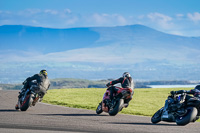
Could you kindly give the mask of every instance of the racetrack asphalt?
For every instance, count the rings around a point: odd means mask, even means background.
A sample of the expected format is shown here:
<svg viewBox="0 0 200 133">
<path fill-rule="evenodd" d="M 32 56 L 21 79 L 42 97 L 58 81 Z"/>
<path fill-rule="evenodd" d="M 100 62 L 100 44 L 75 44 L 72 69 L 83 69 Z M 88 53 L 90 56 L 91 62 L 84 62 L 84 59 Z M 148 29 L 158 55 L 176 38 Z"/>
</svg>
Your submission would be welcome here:
<svg viewBox="0 0 200 133">
<path fill-rule="evenodd" d="M 115 116 L 110 116 L 106 113 L 104 113 L 97 115 L 95 111 L 91 110 L 82 109 L 78 109 L 53 105 L 42 103 L 37 103 L 36 106 L 30 108 L 24 112 L 15 110 L 14 106 L 15 106 L 17 99 L 18 91 L 14 91 L 0 90 L 0 133 L 36 133 L 34 132 L 41 133 L 52 133 L 56 132 L 57 133 L 70 132 L 74 133 L 83 132 L 95 132 L 118 133 L 178 133 L 200 133 L 200 122 L 191 123 L 185 126 L 178 126 L 174 123 L 161 122 L 157 124 L 151 124 L 150 117 L 129 115 L 118 114 Z"/>
</svg>

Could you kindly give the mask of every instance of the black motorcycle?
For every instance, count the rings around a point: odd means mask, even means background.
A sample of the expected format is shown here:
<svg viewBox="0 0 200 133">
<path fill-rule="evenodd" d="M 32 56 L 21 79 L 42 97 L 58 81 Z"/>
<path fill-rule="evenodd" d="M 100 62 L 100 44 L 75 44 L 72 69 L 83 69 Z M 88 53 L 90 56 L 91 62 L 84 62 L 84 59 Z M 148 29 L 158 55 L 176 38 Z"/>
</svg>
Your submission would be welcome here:
<svg viewBox="0 0 200 133">
<path fill-rule="evenodd" d="M 19 96 L 17 97 L 19 98 L 18 101 L 18 106 L 14 108 L 17 110 L 20 109 L 22 111 L 26 111 L 29 107 L 34 106 L 35 106 L 38 101 L 41 101 L 44 94 L 43 93 L 38 90 L 40 90 L 37 86 L 33 85 L 29 88 L 25 90 L 27 91 L 21 91 Z"/>
<path fill-rule="evenodd" d="M 185 93 L 181 93 L 183 94 L 170 94 L 165 102 L 165 106 L 160 109 L 152 116 L 151 121 L 151 122 L 155 124 L 161 121 L 172 122 L 176 122 L 177 125 L 185 125 L 191 122 L 194 122 L 199 118 L 200 114 L 200 101 L 198 98 L 192 97 Z M 186 97 L 186 96 L 190 97 L 188 100 Z"/>
</svg>

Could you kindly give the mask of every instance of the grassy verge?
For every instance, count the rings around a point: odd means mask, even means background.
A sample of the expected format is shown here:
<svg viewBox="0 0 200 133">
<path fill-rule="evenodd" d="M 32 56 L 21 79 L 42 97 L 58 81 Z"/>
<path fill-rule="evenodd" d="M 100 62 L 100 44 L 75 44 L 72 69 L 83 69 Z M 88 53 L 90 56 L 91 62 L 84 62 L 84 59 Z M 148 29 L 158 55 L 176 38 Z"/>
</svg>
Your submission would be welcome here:
<svg viewBox="0 0 200 133">
<path fill-rule="evenodd" d="M 53 104 L 59 105 L 76 108 L 82 108 L 86 109 L 95 110 L 99 102 L 101 102 L 104 93 L 106 89 L 89 88 L 87 89 L 59 89 L 49 90 L 47 94 L 45 96 L 43 102 Z M 159 109 L 164 106 L 164 103 L 170 91 L 175 90 L 179 90 L 181 89 L 188 90 L 192 88 L 155 88 L 151 89 L 135 89 L 133 99 L 130 103 L 129 107 L 124 109 L 119 113 L 135 115 L 151 116 Z"/>
</svg>

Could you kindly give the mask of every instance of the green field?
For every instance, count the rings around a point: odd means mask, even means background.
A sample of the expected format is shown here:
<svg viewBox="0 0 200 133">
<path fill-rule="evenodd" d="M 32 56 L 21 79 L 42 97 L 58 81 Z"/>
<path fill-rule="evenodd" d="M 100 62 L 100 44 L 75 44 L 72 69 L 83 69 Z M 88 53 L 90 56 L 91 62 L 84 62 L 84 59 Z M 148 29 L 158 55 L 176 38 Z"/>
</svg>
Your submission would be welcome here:
<svg viewBox="0 0 200 133">
<path fill-rule="evenodd" d="M 49 90 L 48 92 L 45 96 L 43 102 L 53 104 L 59 105 L 76 108 L 82 108 L 86 109 L 95 110 L 98 105 L 99 102 L 101 102 L 103 95 L 106 90 L 106 89 L 93 88 L 89 88 L 87 89 L 57 89 Z M 132 100 L 128 108 L 124 108 L 120 113 L 127 114 L 136 115 L 151 116 L 159 109 L 164 106 L 164 103 L 168 96 L 170 91 L 175 90 L 183 90 L 181 89 L 188 90 L 192 88 L 152 88 L 150 89 L 135 89 L 134 92 L 135 92 Z"/>
</svg>

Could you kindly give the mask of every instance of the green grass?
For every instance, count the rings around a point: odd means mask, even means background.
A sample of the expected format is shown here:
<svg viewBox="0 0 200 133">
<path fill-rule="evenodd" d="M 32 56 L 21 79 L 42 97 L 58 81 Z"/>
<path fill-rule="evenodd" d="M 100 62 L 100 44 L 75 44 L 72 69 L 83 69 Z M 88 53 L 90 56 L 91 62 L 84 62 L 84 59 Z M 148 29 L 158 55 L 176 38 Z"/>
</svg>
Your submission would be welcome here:
<svg viewBox="0 0 200 133">
<path fill-rule="evenodd" d="M 88 89 L 55 89 L 49 90 L 47 94 L 44 97 L 43 102 L 59 105 L 61 105 L 69 107 L 79 108 L 90 109 L 95 110 L 98 104 L 102 99 L 104 93 L 106 89 L 102 89 L 90 88 Z"/>
<path fill-rule="evenodd" d="M 43 102 L 53 104 L 59 105 L 76 108 L 81 108 L 85 109 L 96 110 L 96 106 L 97 107 L 99 102 L 101 102 L 103 95 L 106 90 L 107 89 L 92 88 L 88 88 L 86 89 L 57 89 L 49 90 L 47 94 L 44 97 L 44 98 Z M 147 116 L 151 116 L 159 109 L 164 106 L 165 101 L 171 90 L 188 90 L 192 88 L 153 88 L 151 89 L 135 89 L 134 92 L 135 92 L 132 100 L 130 103 L 128 108 L 124 108 L 120 113 L 126 114 L 137 115 Z"/>
</svg>

